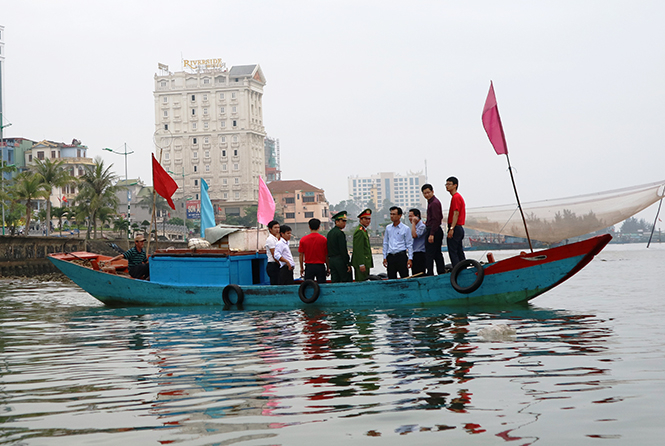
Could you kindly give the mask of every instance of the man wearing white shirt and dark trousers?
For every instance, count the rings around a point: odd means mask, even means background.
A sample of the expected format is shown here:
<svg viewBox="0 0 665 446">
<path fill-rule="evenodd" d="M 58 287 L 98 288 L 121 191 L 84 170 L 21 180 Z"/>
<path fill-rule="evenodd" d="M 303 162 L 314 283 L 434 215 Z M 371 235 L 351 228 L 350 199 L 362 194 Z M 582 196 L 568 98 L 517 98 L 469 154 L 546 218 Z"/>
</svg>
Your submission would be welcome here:
<svg viewBox="0 0 665 446">
<path fill-rule="evenodd" d="M 383 244 L 383 264 L 387 269 L 389 279 L 396 279 L 399 272 L 400 278 L 404 278 L 409 276 L 409 270 L 412 266 L 413 248 L 413 239 L 411 235 L 411 229 L 401 222 L 403 212 L 400 207 L 394 206 L 390 208 L 390 218 L 392 223 L 386 227 Z"/>
<path fill-rule="evenodd" d="M 281 237 L 276 246 L 274 253 L 274 259 L 280 262 L 279 281 L 279 285 L 289 285 L 294 283 L 293 274 L 293 270 L 295 265 L 288 242 L 291 238 L 292 232 L 291 228 L 287 225 L 282 225 L 280 228 L 280 235 Z"/>
</svg>

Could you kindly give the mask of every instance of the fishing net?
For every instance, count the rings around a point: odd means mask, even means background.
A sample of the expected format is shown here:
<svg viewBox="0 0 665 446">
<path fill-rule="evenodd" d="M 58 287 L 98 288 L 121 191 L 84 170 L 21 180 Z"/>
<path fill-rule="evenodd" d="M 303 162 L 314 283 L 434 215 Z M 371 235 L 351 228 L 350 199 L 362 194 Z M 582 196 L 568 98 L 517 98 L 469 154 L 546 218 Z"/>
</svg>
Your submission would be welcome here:
<svg viewBox="0 0 665 446">
<path fill-rule="evenodd" d="M 665 191 L 665 181 L 603 192 L 559 199 L 526 203 L 522 204 L 531 240 L 553 243 L 601 230 L 623 221 L 648 207 L 662 198 Z M 474 208 L 467 209 L 465 227 L 485 232 L 525 238 L 526 234 L 517 204 L 509 205 Z"/>
</svg>

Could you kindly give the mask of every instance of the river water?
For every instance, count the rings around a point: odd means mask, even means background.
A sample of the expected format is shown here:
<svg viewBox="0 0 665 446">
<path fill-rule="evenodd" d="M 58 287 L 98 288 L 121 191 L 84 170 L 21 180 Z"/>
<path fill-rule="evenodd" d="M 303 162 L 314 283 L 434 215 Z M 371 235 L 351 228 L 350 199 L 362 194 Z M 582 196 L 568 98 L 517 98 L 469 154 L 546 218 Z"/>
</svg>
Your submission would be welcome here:
<svg viewBox="0 0 665 446">
<path fill-rule="evenodd" d="M 610 245 L 576 277 L 525 306 L 505 308 L 390 308 L 338 311 L 315 308 L 293 311 L 224 311 L 220 308 L 113 309 L 105 307 L 74 285 L 0 279 L 0 444 L 33 445 L 218 445 L 229 444 L 258 445 L 406 444 L 523 445 L 602 444 L 661 445 L 665 440 L 665 299 L 665 245 Z"/>
</svg>

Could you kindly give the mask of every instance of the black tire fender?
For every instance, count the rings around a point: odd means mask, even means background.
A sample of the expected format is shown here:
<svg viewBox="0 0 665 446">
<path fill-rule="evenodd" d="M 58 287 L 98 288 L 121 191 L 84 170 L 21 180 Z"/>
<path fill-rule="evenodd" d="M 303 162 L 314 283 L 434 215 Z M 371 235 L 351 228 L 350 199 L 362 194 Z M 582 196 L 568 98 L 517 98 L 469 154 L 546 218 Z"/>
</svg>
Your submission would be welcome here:
<svg viewBox="0 0 665 446">
<path fill-rule="evenodd" d="M 301 301 L 308 304 L 313 303 L 317 300 L 320 294 L 320 286 L 316 281 L 309 279 L 303 281 L 299 287 L 298 294 Z M 311 286 L 313 288 L 313 292 L 311 297 L 306 297 L 306 289 Z"/>
<path fill-rule="evenodd" d="M 244 300 L 244 293 L 240 286 L 234 284 L 230 284 L 225 286 L 222 292 L 222 297 L 224 304 L 230 306 L 234 304 L 238 306 L 242 304 Z M 235 292 L 237 299 L 235 303 L 231 301 L 229 295 L 231 291 Z"/>
<path fill-rule="evenodd" d="M 483 282 L 484 278 L 484 270 L 482 266 L 478 261 L 471 259 L 466 259 L 456 264 L 452 271 L 450 279 L 452 287 L 458 292 L 463 294 L 467 294 L 471 293 L 479 288 Z M 469 287 L 462 287 L 457 283 L 457 279 L 461 271 L 468 269 L 469 267 L 473 267 L 477 270 L 476 279 Z"/>
</svg>

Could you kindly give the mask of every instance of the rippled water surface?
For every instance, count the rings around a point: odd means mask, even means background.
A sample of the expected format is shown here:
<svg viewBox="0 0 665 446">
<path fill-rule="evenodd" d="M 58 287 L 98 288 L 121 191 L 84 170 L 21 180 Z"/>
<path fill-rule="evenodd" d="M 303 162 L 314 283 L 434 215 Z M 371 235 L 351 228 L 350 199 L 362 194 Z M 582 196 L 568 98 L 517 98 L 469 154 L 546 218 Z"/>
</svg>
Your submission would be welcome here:
<svg viewBox="0 0 665 446">
<path fill-rule="evenodd" d="M 468 444 L 665 444 L 665 380 L 665 246 L 612 246 L 569 282 L 533 301 L 532 305 L 508 308 L 364 309 L 333 311 L 315 307 L 294 311 L 224 311 L 220 308 L 108 309 L 72 284 L 0 280 L 0 444 L 42 445 L 279 444 Z"/>
</svg>

